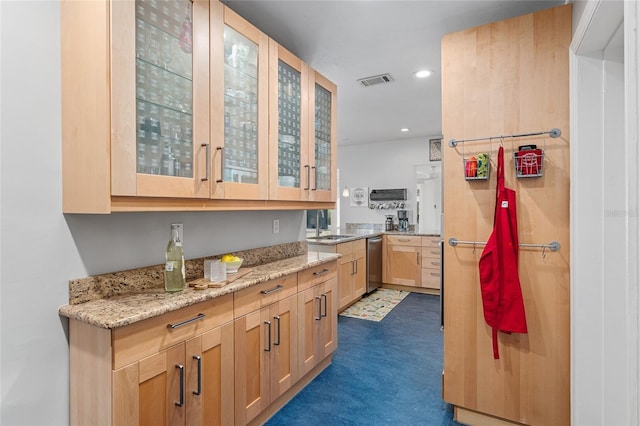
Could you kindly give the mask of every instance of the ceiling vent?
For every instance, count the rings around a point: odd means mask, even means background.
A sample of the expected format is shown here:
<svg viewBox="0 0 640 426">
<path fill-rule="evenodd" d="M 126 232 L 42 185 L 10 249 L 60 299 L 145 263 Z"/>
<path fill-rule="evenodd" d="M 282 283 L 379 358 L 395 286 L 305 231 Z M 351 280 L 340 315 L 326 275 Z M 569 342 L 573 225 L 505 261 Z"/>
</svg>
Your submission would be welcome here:
<svg viewBox="0 0 640 426">
<path fill-rule="evenodd" d="M 363 86 L 367 87 L 379 84 L 390 83 L 395 80 L 389 74 L 382 74 L 378 75 L 364 78 L 356 80 Z"/>
</svg>

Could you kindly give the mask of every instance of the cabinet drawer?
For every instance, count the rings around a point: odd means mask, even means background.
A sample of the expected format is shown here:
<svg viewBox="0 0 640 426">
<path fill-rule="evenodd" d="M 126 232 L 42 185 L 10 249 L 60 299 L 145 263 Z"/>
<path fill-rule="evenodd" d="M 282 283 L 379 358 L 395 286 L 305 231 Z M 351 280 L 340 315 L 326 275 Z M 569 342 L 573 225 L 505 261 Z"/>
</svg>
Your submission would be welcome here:
<svg viewBox="0 0 640 426">
<path fill-rule="evenodd" d="M 440 270 L 436 270 L 423 268 L 422 271 L 422 287 L 427 288 L 436 289 L 440 290 Z"/>
<path fill-rule="evenodd" d="M 434 236 L 432 237 L 422 237 L 422 246 L 425 247 L 431 247 L 435 248 L 439 250 L 440 246 L 439 245 L 440 241 L 440 237 Z"/>
<path fill-rule="evenodd" d="M 123 327 L 112 330 L 113 346 L 113 369 L 117 369 L 145 357 L 153 354 L 219 326 L 233 319 L 233 294 L 228 294 L 211 300 L 193 305 Z"/>
<path fill-rule="evenodd" d="M 423 251 L 422 261 L 422 265 L 421 263 L 422 268 L 424 268 L 440 270 L 441 265 L 441 261 L 439 256 L 435 257 L 432 257 L 426 256 Z"/>
<path fill-rule="evenodd" d="M 366 254 L 366 239 L 361 239 L 352 242 L 352 247 L 353 259 L 358 259 L 356 258 L 364 257 Z"/>
<path fill-rule="evenodd" d="M 393 245 L 420 246 L 422 245 L 421 237 L 417 236 L 390 235 L 386 235 L 387 241 L 388 244 Z"/>
<path fill-rule="evenodd" d="M 234 295 L 234 318 L 237 318 L 275 302 L 297 293 L 297 274 L 291 274 L 283 277 L 252 286 L 235 292 Z"/>
<path fill-rule="evenodd" d="M 337 264 L 336 260 L 331 262 L 313 267 L 298 273 L 299 291 L 303 291 L 318 284 L 329 280 L 337 276 Z"/>
</svg>

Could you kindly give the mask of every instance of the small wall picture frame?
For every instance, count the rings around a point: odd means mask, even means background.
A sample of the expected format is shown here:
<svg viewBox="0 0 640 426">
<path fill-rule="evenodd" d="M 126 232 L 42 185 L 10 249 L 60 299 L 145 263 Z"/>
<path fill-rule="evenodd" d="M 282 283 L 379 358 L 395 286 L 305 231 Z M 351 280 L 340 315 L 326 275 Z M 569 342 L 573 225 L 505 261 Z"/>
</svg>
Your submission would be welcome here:
<svg viewBox="0 0 640 426">
<path fill-rule="evenodd" d="M 351 187 L 350 190 L 350 206 L 355 207 L 364 207 L 368 206 L 368 202 L 369 192 L 368 187 Z"/>
<path fill-rule="evenodd" d="M 439 139 L 430 139 L 429 142 L 429 160 L 432 161 L 441 161 L 442 159 L 442 138 L 437 138 Z"/>
</svg>

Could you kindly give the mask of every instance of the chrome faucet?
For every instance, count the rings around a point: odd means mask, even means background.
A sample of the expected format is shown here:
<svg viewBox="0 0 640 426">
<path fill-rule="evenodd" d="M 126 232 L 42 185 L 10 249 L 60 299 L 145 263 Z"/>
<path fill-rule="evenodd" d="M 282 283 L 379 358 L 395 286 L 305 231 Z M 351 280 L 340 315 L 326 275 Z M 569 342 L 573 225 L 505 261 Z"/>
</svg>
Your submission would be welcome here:
<svg viewBox="0 0 640 426">
<path fill-rule="evenodd" d="M 320 235 L 320 217 L 325 218 L 324 211 L 320 209 L 317 209 L 316 212 L 316 237 L 319 237 Z"/>
</svg>

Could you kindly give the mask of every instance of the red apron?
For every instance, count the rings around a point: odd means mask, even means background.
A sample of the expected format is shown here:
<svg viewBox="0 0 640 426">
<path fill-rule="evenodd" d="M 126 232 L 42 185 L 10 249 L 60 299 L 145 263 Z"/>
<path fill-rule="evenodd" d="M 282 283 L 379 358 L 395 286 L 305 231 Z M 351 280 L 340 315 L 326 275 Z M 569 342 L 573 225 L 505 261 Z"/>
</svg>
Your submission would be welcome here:
<svg viewBox="0 0 640 426">
<path fill-rule="evenodd" d="M 479 262 L 479 271 L 484 315 L 486 323 L 492 328 L 493 351 L 494 359 L 499 359 L 497 336 L 498 331 L 509 333 L 527 333 L 527 329 L 523 298 L 518 273 L 518 255 L 519 249 L 518 242 L 515 191 L 504 186 L 504 161 L 503 147 L 499 147 L 498 158 L 496 200 L 494 222 L 494 228 L 484 249 Z"/>
</svg>

